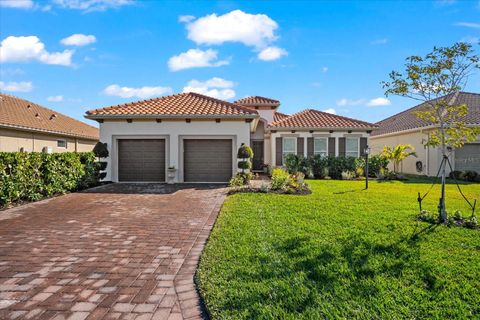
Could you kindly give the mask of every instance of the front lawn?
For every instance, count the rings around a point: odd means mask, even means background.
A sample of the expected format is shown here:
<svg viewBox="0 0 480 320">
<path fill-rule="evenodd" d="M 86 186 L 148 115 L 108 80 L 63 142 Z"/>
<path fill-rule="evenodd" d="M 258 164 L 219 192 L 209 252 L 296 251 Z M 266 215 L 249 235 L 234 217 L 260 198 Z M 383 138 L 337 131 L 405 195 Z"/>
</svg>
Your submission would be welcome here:
<svg viewBox="0 0 480 320">
<path fill-rule="evenodd" d="M 203 254 L 197 276 L 197 281 L 209 312 L 213 319 L 289 319 L 356 318 L 371 319 L 476 318 L 480 316 L 480 231 L 456 227 L 432 226 L 424 222 L 417 222 L 414 217 L 418 211 L 417 191 L 425 192 L 430 185 L 426 181 L 370 183 L 369 191 L 362 190 L 364 181 L 320 181 L 308 181 L 313 191 L 312 195 L 302 196 L 251 193 L 230 195 L 225 203 Z M 447 185 L 447 210 L 460 209 L 464 215 L 470 214 L 467 204 L 463 202 L 454 185 Z M 424 201 L 424 208 L 435 212 L 439 193 L 438 185 Z M 480 196 L 480 184 L 462 185 L 467 197 Z"/>
</svg>

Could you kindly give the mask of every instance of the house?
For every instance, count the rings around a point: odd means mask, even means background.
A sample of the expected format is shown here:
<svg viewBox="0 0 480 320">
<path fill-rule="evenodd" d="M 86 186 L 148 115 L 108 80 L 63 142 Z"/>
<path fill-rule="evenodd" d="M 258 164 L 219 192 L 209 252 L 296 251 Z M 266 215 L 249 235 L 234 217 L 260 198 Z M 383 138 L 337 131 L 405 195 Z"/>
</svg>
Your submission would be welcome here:
<svg viewBox="0 0 480 320">
<path fill-rule="evenodd" d="M 0 94 L 0 152 L 16 152 L 20 151 L 29 152 L 63 152 L 67 151 L 74 152 L 78 152 L 91 151 L 98 141 L 99 135 L 98 129 L 80 121 L 76 120 L 32 102 L 10 95 L 4 94 Z"/>
<path fill-rule="evenodd" d="M 100 122 L 100 141 L 105 142 L 110 152 L 107 169 L 107 180 L 116 181 L 165 181 L 165 173 L 168 166 L 177 168 L 175 182 L 226 182 L 237 170 L 237 149 L 244 143 L 251 146 L 254 152 L 253 171 L 261 170 L 263 165 L 282 166 L 285 154 L 299 154 L 305 156 L 316 154 L 342 156 L 340 155 L 358 156 L 362 154 L 372 130 L 376 128 L 374 124 L 309 109 L 290 116 L 277 111 L 280 105 L 279 101 L 257 96 L 241 99 L 232 103 L 195 93 L 184 93 L 87 111 L 86 118 Z"/>
<path fill-rule="evenodd" d="M 428 122 L 420 119 L 416 117 L 415 112 L 421 110 L 426 105 L 420 104 L 383 120 L 377 123 L 378 129 L 372 133 L 370 145 L 372 149 L 372 153 L 380 153 L 384 146 L 388 146 L 393 147 L 399 144 L 411 144 L 417 153 L 417 157 L 410 157 L 404 160 L 401 165 L 400 171 L 404 173 L 434 176 L 437 174 L 442 158 L 441 150 L 437 147 L 431 147 L 424 145 L 428 140 L 430 133 L 434 127 Z M 470 170 L 480 172 L 480 139 L 474 142 L 466 144 L 462 147 L 451 151 L 449 156 L 453 169 L 461 171 Z M 480 126 L 480 93 L 459 92 L 439 99 L 448 99 L 452 105 L 466 104 L 469 110 L 468 114 L 462 119 L 469 126 Z M 450 172 L 448 167 L 446 173 Z"/>
</svg>

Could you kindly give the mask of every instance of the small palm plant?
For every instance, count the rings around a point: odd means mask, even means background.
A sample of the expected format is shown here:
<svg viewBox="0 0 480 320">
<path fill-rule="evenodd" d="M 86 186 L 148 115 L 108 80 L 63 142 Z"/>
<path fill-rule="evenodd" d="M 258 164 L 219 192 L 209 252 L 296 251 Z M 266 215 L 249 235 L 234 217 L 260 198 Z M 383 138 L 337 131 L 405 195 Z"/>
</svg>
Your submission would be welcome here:
<svg viewBox="0 0 480 320">
<path fill-rule="evenodd" d="M 402 161 L 408 157 L 411 156 L 417 157 L 417 155 L 412 145 L 408 144 L 400 144 L 392 148 L 388 146 L 384 146 L 381 155 L 387 159 L 392 161 L 394 166 L 393 170 L 396 174 Z"/>
</svg>

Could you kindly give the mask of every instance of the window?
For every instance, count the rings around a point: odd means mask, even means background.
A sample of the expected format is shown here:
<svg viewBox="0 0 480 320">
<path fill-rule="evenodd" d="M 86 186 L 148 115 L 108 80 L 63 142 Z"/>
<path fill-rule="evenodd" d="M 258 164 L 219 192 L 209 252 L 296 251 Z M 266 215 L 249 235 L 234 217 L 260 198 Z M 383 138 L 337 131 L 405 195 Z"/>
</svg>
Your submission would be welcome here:
<svg viewBox="0 0 480 320">
<path fill-rule="evenodd" d="M 327 138 L 314 138 L 314 155 L 326 156 L 328 155 L 327 142 Z"/>
<path fill-rule="evenodd" d="M 359 157 L 359 138 L 346 138 L 346 156 L 349 157 Z"/>
<path fill-rule="evenodd" d="M 67 141 L 64 139 L 60 139 L 62 140 L 57 140 L 57 147 L 62 148 L 67 148 Z"/>
<path fill-rule="evenodd" d="M 282 153 L 283 151 L 283 159 L 285 159 L 286 155 L 291 154 L 296 154 L 296 140 L 298 140 L 294 137 L 286 137 L 284 138 L 283 139 L 283 148 Z"/>
</svg>

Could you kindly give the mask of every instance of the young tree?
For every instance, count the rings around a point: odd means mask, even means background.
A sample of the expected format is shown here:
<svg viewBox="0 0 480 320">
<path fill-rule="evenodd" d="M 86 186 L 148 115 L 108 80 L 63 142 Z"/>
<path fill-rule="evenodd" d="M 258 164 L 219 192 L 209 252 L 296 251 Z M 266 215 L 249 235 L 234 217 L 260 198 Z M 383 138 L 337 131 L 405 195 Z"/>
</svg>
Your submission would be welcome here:
<svg viewBox="0 0 480 320">
<path fill-rule="evenodd" d="M 476 128 L 467 126 L 463 120 L 468 111 L 468 105 L 456 103 L 458 94 L 466 85 L 470 75 L 479 68 L 480 56 L 475 53 L 470 44 L 460 42 L 448 47 L 434 47 L 433 51 L 425 56 L 411 56 L 406 59 L 405 72 L 392 71 L 389 76 L 390 80 L 382 82 L 386 95 L 396 95 L 413 99 L 423 102 L 422 107 L 416 112 L 416 116 L 432 127 L 426 145 L 440 148 L 443 158 L 441 170 L 442 176 L 442 188 L 439 206 L 439 220 L 443 222 L 447 220 L 445 205 L 445 195 L 446 161 L 448 160 L 447 149 L 460 147 L 465 143 L 474 141 L 480 131 Z"/>
<path fill-rule="evenodd" d="M 386 146 L 384 146 L 383 151 L 382 149 L 381 155 L 387 159 L 393 161 L 394 168 L 393 172 L 397 173 L 400 165 L 402 161 L 406 158 L 410 156 L 414 156 L 417 157 L 417 155 L 412 145 L 408 144 L 399 144 L 393 148 Z"/>
</svg>

